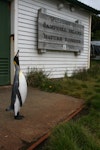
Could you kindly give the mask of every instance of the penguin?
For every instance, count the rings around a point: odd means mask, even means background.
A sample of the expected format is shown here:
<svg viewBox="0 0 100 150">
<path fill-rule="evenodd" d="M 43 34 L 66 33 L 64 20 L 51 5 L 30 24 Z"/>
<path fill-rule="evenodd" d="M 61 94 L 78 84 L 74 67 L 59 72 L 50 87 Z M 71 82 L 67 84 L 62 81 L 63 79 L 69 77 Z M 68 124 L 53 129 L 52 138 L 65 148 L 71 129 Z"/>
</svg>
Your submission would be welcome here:
<svg viewBox="0 0 100 150">
<path fill-rule="evenodd" d="M 8 111 L 13 110 L 14 112 L 14 118 L 18 120 L 25 118 L 23 117 L 25 116 L 20 115 L 20 109 L 24 103 L 26 99 L 27 93 L 27 83 L 24 75 L 20 69 L 19 60 L 19 49 L 18 51 L 14 58 L 15 72 L 14 79 L 12 87 L 11 102 L 10 106 L 5 110 Z"/>
</svg>

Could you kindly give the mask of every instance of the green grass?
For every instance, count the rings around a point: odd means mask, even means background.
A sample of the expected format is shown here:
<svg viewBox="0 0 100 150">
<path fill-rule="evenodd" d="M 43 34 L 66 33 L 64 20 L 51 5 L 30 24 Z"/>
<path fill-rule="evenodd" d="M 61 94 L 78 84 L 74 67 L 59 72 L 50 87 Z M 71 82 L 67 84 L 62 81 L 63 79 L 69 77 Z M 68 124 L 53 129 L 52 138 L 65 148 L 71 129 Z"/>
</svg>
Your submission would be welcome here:
<svg viewBox="0 0 100 150">
<path fill-rule="evenodd" d="M 91 68 L 88 70 L 83 69 L 76 73 L 77 72 L 74 73 L 72 77 L 68 78 L 67 75 L 63 78 L 61 79 L 49 79 L 45 74 L 43 71 L 38 72 L 30 72 L 33 74 L 29 74 L 28 80 L 28 82 L 31 77 L 31 81 L 29 85 L 31 85 L 39 88 L 46 91 L 50 92 L 54 92 L 61 93 L 67 95 L 71 95 L 71 96 L 84 99 L 86 106 L 86 110 L 88 113 L 81 115 L 75 119 L 72 120 L 67 123 L 63 123 L 59 125 L 54 128 L 50 137 L 46 143 L 41 149 L 44 150 L 99 150 L 100 148 L 100 61 L 95 62 L 95 61 L 91 63 Z M 35 78 L 34 73 L 36 76 Z M 38 74 L 37 76 L 36 73 Z"/>
<path fill-rule="evenodd" d="M 50 138 L 46 144 L 47 145 L 43 148 L 46 150 L 99 150 L 99 148 L 100 148 L 96 138 L 93 137 L 88 129 L 82 125 L 81 124 L 81 123 L 70 121 L 69 123 L 65 123 L 57 126 L 52 133 L 51 137 Z"/>
</svg>

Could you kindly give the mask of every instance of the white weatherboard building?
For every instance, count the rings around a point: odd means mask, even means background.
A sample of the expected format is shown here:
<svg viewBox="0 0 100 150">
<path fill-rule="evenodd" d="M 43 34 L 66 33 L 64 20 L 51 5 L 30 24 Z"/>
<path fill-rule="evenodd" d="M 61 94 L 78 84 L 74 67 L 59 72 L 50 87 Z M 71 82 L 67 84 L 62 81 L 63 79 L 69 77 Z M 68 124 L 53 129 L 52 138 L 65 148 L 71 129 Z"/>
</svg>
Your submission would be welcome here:
<svg viewBox="0 0 100 150">
<path fill-rule="evenodd" d="M 26 75 L 30 68 L 42 68 L 45 72 L 50 73 L 50 78 L 59 78 L 64 76 L 65 72 L 70 76 L 76 69 L 89 68 L 90 64 L 90 52 L 91 30 L 91 15 L 100 13 L 96 10 L 76 0 L 62 0 L 64 1 L 58 0 L 0 0 L 0 16 L 2 20 L 2 23 L 0 23 L 1 31 L 0 40 L 1 38 L 0 49 L 1 49 L 0 56 L 0 85 L 4 85 L 11 84 L 13 79 L 14 71 L 13 58 L 18 49 L 20 51 L 19 55 L 20 59 L 20 66 L 22 70 Z"/>
</svg>

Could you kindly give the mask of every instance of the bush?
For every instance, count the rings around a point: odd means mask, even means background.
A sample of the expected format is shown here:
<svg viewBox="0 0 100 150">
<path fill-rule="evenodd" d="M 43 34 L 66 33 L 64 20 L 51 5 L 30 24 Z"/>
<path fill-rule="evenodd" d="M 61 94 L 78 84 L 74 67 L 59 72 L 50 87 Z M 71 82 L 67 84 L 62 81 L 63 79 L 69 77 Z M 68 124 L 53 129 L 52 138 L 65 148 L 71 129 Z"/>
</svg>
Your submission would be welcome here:
<svg viewBox="0 0 100 150">
<path fill-rule="evenodd" d="M 39 69 L 32 69 L 27 75 L 27 82 L 29 86 L 36 87 L 41 87 L 41 86 L 43 83 L 44 82 L 48 80 L 48 75 L 46 75 L 46 74 L 43 70 Z"/>
<path fill-rule="evenodd" d="M 60 79 L 52 79 L 48 78 L 49 74 L 47 75 L 43 70 L 37 69 L 33 69 L 28 73 L 27 77 L 27 81 L 28 85 L 33 87 L 37 87 L 43 90 L 51 92 L 56 92 L 60 91 L 61 88 Z"/>
</svg>

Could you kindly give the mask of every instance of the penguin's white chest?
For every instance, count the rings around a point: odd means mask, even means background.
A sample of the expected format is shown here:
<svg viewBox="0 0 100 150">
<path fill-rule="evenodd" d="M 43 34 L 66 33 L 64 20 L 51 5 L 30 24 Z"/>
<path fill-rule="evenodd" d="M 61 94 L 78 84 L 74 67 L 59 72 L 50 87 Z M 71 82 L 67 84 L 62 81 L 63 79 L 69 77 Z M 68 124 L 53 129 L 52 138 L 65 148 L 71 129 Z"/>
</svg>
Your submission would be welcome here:
<svg viewBox="0 0 100 150">
<path fill-rule="evenodd" d="M 19 91 L 21 95 L 22 101 L 22 103 L 24 103 L 26 99 L 27 93 L 27 83 L 24 75 L 20 70 L 19 75 Z"/>
</svg>

